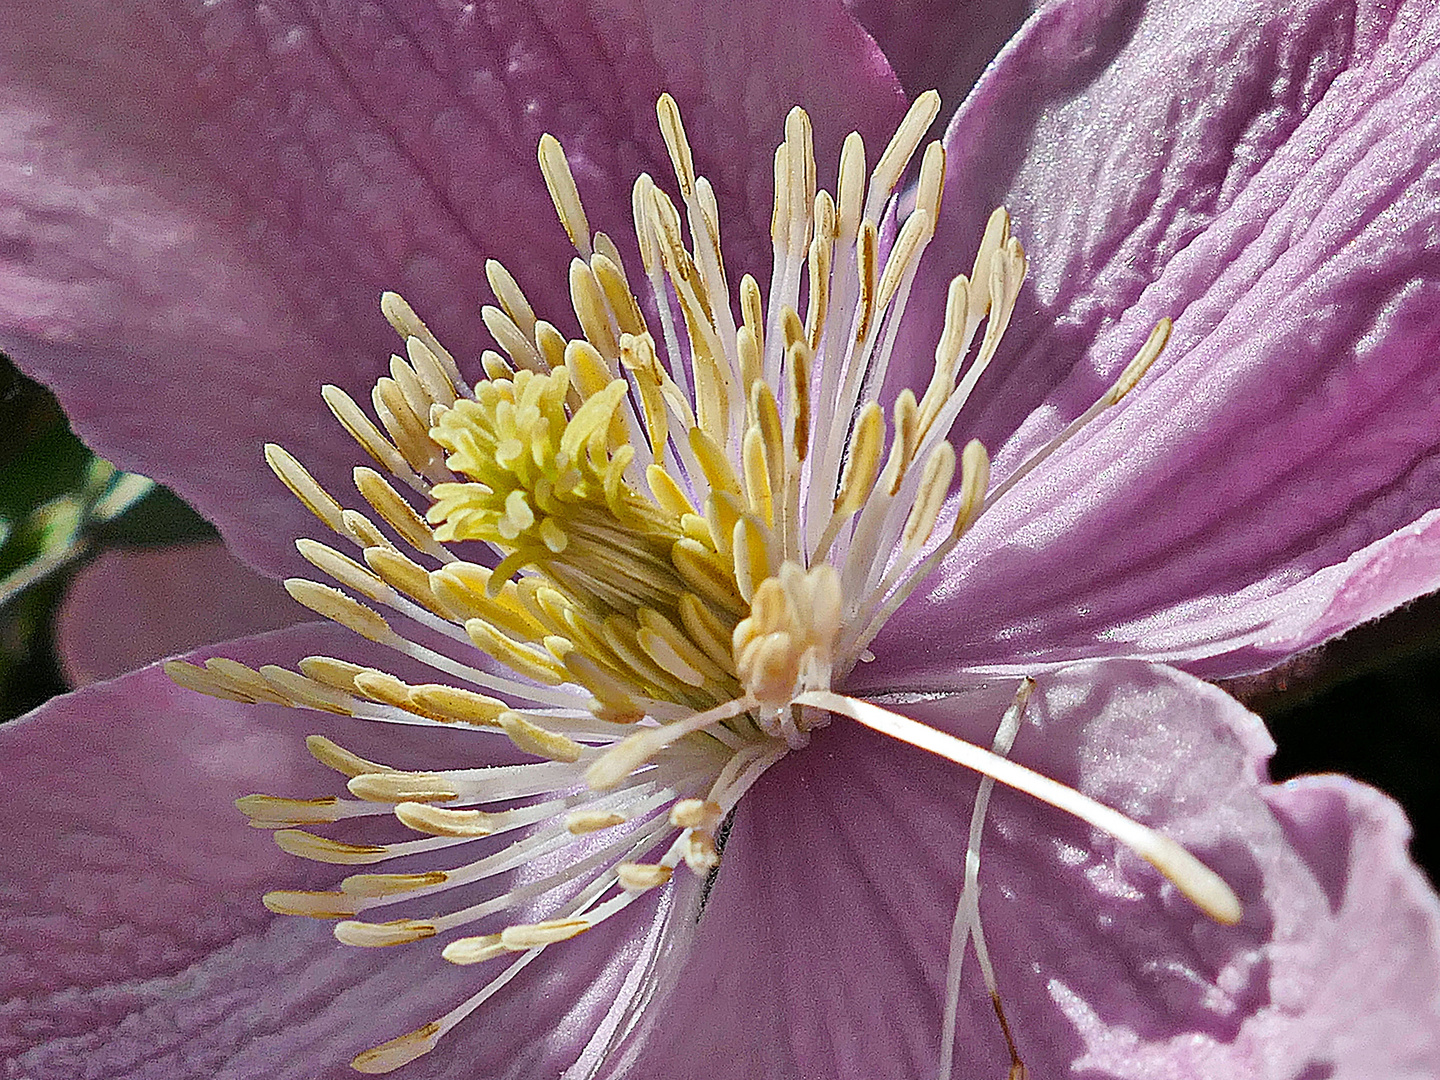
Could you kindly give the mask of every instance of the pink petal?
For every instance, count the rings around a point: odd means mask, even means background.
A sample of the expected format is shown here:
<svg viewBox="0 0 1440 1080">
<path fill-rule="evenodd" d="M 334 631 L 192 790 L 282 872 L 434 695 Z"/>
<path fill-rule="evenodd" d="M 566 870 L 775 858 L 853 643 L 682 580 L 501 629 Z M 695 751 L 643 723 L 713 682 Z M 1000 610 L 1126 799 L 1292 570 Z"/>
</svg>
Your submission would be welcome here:
<svg viewBox="0 0 1440 1080">
<path fill-rule="evenodd" d="M 294 602 L 280 585 L 249 570 L 216 541 L 171 546 L 107 549 L 72 581 L 56 621 L 56 646 L 70 684 L 80 686 L 110 678 L 200 645 L 287 626 L 313 617 Z"/>
<path fill-rule="evenodd" d="M 924 292 L 910 306 L 935 317 L 943 277 L 967 267 L 974 235 L 992 205 L 1008 203 L 1034 268 L 995 370 L 982 381 L 976 414 L 956 433 L 998 446 L 999 477 L 1100 395 L 1162 314 L 1176 317 L 1171 347 L 1133 396 L 997 507 L 946 564 L 929 596 L 894 620 L 891 641 L 926 637 L 927 655 L 889 673 L 890 686 L 939 681 L 954 664 L 1027 665 L 1099 653 L 1174 658 L 1211 677 L 1258 670 L 1439 584 L 1431 534 L 1417 519 L 1440 503 L 1440 416 L 1431 405 L 1440 389 L 1440 259 L 1435 249 L 1440 163 L 1440 120 L 1424 103 L 1440 92 L 1440 18 L 1427 4 L 1289 4 L 1074 4 L 1046 8 L 990 73 L 951 130 L 946 220 Z M 1400 560 L 1408 569 L 1380 588 L 1354 577 Z"/>
<path fill-rule="evenodd" d="M 979 869 L 984 923 L 1006 1010 L 1031 1075 L 1235 1080 L 1433 1076 L 1440 1067 L 1440 901 L 1405 854 L 1408 827 L 1390 799 L 1344 778 L 1307 778 L 1276 787 L 1263 784 L 1264 761 L 1273 747 L 1259 720 L 1212 687 L 1168 669 L 1113 661 L 1071 667 L 1042 679 L 1012 756 L 1179 838 L 1227 878 L 1246 905 L 1244 919 L 1231 929 L 1210 922 L 1136 857 L 1087 827 L 1017 792 L 996 789 Z M 974 778 L 953 766 L 838 720 L 776 769 L 742 802 L 686 977 L 658 1020 L 652 1045 L 667 1047 L 668 1060 L 705 1061 L 707 1077 L 933 1076 L 937 1056 L 950 919 L 959 889 Z M 1009 1060 L 971 954 L 958 1030 L 956 1076 L 1003 1076 Z M 1013 686 L 1001 684 L 900 707 L 905 713 L 987 744 Z M 665 1076 L 659 1057 L 641 1076 Z"/>
<path fill-rule="evenodd" d="M 306 755 L 302 736 L 320 730 L 359 752 L 403 767 L 494 760 L 503 741 L 485 733 L 403 729 L 296 710 L 219 702 L 178 688 L 154 667 L 56 699 L 29 717 L 0 728 L 0 784 L 8 829 L 0 860 L 0 918 L 7 929 L 0 955 L 0 1057 L 5 1075 L 38 1080 L 200 1079 L 337 1080 L 354 1076 L 347 1063 L 358 1051 L 428 1022 L 469 996 L 496 973 L 448 965 L 429 944 L 366 951 L 340 946 L 325 922 L 271 916 L 259 902 L 267 888 L 330 888 L 346 868 L 312 865 L 282 854 L 265 832 L 248 829 L 232 802 L 253 791 L 307 797 L 341 791 L 338 779 Z M 510 1068 L 553 1076 L 574 1059 L 631 963 L 649 922 L 643 914 L 596 928 L 564 950 L 551 950 L 404 1075 L 412 1080 L 496 1075 Z M 314 651 L 347 653 L 354 638 L 331 627 L 311 624 L 223 646 L 223 654 L 251 663 L 289 662 Z"/>
<path fill-rule="evenodd" d="M 168 482 L 218 525 L 240 557 L 271 572 L 298 565 L 289 545 L 305 515 L 261 463 L 259 443 L 281 440 L 338 492 L 347 487 L 354 449 L 320 402 L 319 385 L 332 380 L 363 397 L 397 342 L 376 311 L 381 289 L 400 289 L 473 372 L 484 341 L 478 316 L 486 255 L 506 261 L 541 309 L 566 326 L 568 246 L 539 177 L 534 146 L 546 129 L 565 140 L 594 225 L 623 240 L 635 174 L 669 172 L 653 103 L 668 88 L 685 108 L 700 166 L 712 172 L 733 253 L 768 252 L 770 154 L 791 103 L 809 105 L 827 167 L 852 125 L 879 142 L 904 105 L 882 55 L 836 2 L 673 3 L 460 5 L 406 2 L 148 4 L 10 0 L 0 61 L 0 346 L 55 389 L 83 437 L 117 463 Z"/>
</svg>

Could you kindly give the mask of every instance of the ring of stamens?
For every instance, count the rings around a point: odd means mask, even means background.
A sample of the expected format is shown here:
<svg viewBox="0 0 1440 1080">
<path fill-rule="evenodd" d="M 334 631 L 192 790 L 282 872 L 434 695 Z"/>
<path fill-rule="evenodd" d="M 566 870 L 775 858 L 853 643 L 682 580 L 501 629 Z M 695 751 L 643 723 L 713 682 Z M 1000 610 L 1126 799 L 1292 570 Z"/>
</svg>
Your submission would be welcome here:
<svg viewBox="0 0 1440 1080">
<path fill-rule="evenodd" d="M 1224 884 L 1174 843 L 984 750 L 959 751 L 832 690 L 860 659 L 887 618 L 1012 484 L 1132 388 L 1165 344 L 1166 322 L 1096 406 L 994 489 L 985 448 L 972 440 L 957 456 L 947 434 L 1003 339 L 1027 266 L 1003 209 L 991 216 L 970 275 L 953 279 L 929 385 L 899 393 L 887 413 L 879 401 L 916 268 L 939 220 L 945 151 L 934 141 L 922 152 L 912 209 L 883 253 L 879 223 L 940 105 L 933 91 L 918 98 L 867 176 L 860 135 L 845 139 L 834 194 L 818 189 L 808 116 L 792 109 L 776 157 L 768 291 L 745 274 L 733 311 L 714 189 L 696 168 L 676 103 L 664 95 L 656 108 L 681 197 L 678 205 L 646 174 L 633 185 L 634 225 L 649 302 L 640 301 L 615 243 L 591 228 L 562 148 L 550 135 L 540 140 L 540 168 L 575 254 L 568 281 L 581 337 L 571 340 L 538 315 L 513 277 L 494 261 L 486 269 L 497 303 L 480 314 L 499 348 L 480 357 L 485 378 L 471 388 L 454 359 L 402 298 L 387 292 L 381 309 L 406 346 L 371 393 L 374 418 L 339 387 L 326 386 L 323 399 L 374 464 L 354 470 L 361 509 L 344 506 L 280 446 L 265 448 L 274 472 L 352 554 L 310 539 L 296 546 L 327 581 L 290 580 L 290 595 L 316 612 L 437 672 L 420 685 L 333 657 L 308 657 L 296 671 L 219 660 L 167 666 L 176 682 L 227 699 L 271 702 L 385 722 L 485 728 L 537 762 L 412 773 L 360 758 L 318 735 L 308 741 L 313 756 L 345 777 L 349 798 L 244 797 L 237 805 L 293 855 L 357 867 L 432 853 L 436 868 L 404 874 L 354 873 L 332 891 L 274 890 L 264 900 L 274 912 L 335 919 L 337 939 L 357 947 L 384 947 L 446 936 L 442 955 L 459 965 L 511 958 L 505 970 L 441 1019 L 359 1055 L 357 1070 L 385 1072 L 423 1053 L 541 952 L 583 933 L 668 881 L 681 861 L 704 874 L 717 865 L 719 824 L 762 773 L 838 713 L 1038 793 L 1131 843 L 1192 894 L 1217 919 L 1239 915 Z M 303 828 L 355 817 L 391 816 L 411 838 L 380 844 L 341 843 Z M 489 883 L 489 898 L 456 908 L 458 888 Z M 377 920 L 370 913 L 399 904 L 418 916 Z"/>
</svg>

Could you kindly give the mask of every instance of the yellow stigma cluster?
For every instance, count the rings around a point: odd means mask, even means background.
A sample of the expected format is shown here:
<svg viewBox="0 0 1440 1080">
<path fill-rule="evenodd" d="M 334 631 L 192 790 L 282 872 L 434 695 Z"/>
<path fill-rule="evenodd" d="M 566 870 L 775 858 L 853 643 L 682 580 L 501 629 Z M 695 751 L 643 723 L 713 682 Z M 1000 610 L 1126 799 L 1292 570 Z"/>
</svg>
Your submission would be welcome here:
<svg viewBox="0 0 1440 1080">
<path fill-rule="evenodd" d="M 480 313 L 498 347 L 479 358 L 485 377 L 471 389 L 453 358 L 401 297 L 386 293 L 381 308 L 406 346 L 371 392 L 374 419 L 341 388 L 326 386 L 324 400 L 372 461 L 353 474 L 364 510 L 344 506 L 280 446 L 265 448 L 272 469 L 351 553 L 309 538 L 296 546 L 327 580 L 286 583 L 299 602 L 435 674 L 410 684 L 381 668 L 323 656 L 257 671 L 225 659 L 168 665 L 175 681 L 229 700 L 276 703 L 407 725 L 461 725 L 494 733 L 534 760 L 518 765 L 399 770 L 312 735 L 311 754 L 343 776 L 348 794 L 305 799 L 249 795 L 238 806 L 289 853 L 323 862 L 360 866 L 424 854 L 424 872 L 351 874 L 330 891 L 272 891 L 264 900 L 273 911 L 335 920 L 339 941 L 375 948 L 440 938 L 444 958 L 461 965 L 508 959 L 507 967 L 442 1018 L 360 1055 L 357 1070 L 385 1072 L 423 1053 L 543 951 L 586 931 L 668 881 L 681 861 L 702 874 L 717 866 L 719 825 L 757 778 L 836 712 L 873 724 L 873 714 L 830 690 L 862 657 L 879 628 L 983 511 L 1031 466 L 989 491 L 989 457 L 976 441 L 957 454 L 946 436 L 999 345 L 1027 266 L 1003 209 L 991 217 L 971 275 L 953 279 L 929 385 L 879 404 L 909 290 L 939 217 L 945 154 L 933 141 L 922 154 L 911 210 L 883 253 L 879 223 L 940 105 L 934 92 L 920 96 L 867 176 L 860 135 L 845 140 L 835 193 L 817 190 L 809 118 L 793 109 L 776 155 L 769 287 L 746 274 L 733 294 L 723 265 L 717 195 L 695 166 L 675 101 L 662 96 L 657 109 L 681 200 L 678 205 L 647 175 L 635 181 L 633 204 L 644 301 L 611 238 L 591 229 L 561 146 L 548 135 L 539 144 L 540 167 L 576 254 L 569 271 L 571 302 L 583 336 L 570 340 L 534 311 L 516 280 L 496 262 L 486 268 L 497 303 Z M 300 827 L 363 817 L 373 820 L 375 843 L 340 842 Z M 1164 344 L 1163 326 L 1097 410 L 1123 397 Z M 614 1007 L 615 1030 L 649 997 L 644 984 Z"/>
</svg>

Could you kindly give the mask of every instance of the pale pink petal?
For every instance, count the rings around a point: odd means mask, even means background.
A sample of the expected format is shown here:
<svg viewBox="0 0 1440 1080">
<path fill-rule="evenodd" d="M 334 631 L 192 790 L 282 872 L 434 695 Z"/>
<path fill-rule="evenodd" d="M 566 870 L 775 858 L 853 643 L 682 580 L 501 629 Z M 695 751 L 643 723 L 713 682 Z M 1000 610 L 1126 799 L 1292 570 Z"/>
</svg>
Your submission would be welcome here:
<svg viewBox="0 0 1440 1080">
<path fill-rule="evenodd" d="M 1267 787 L 1262 768 L 1272 746 L 1259 721 L 1214 688 L 1167 669 L 1113 661 L 1079 666 L 1043 678 L 1012 755 L 1182 840 L 1228 879 L 1245 905 L 1244 919 L 1231 929 L 1210 922 L 1144 863 L 1100 834 L 1023 795 L 997 788 L 981 854 L 982 913 L 1005 1007 L 1031 1075 L 1224 1080 L 1364 1080 L 1380 1076 L 1423 1080 L 1440 1070 L 1440 903 L 1405 853 L 1408 828 L 1393 802 L 1344 778 L 1313 778 Z M 974 778 L 947 763 L 838 721 L 768 775 L 740 807 L 689 970 L 657 1021 L 653 1044 L 668 1048 L 636 1076 L 665 1077 L 665 1062 L 702 1062 L 711 1078 L 932 1076 L 936 1066 L 950 921 L 960 882 Z M 958 1032 L 956 1076 L 1004 1076 L 1010 1062 L 971 954 Z M 988 744 L 1013 683 L 905 706 L 901 710 Z"/>
<path fill-rule="evenodd" d="M 110 678 L 203 644 L 256 633 L 308 620 L 314 616 L 293 601 L 281 586 L 244 566 L 216 541 L 177 545 L 111 549 L 103 552 L 75 577 L 56 616 L 56 648 L 70 684 L 80 686 Z"/>
<path fill-rule="evenodd" d="M 938 319 L 938 291 L 950 273 L 968 268 L 975 233 L 994 204 L 1009 204 L 1033 265 L 1005 346 L 957 437 L 979 436 L 996 449 L 1000 478 L 1104 391 L 1161 315 L 1176 318 L 1171 347 L 1131 398 L 995 508 L 936 576 L 928 597 L 900 612 L 876 648 L 897 666 L 887 684 L 936 683 L 956 664 L 1030 664 L 1102 653 L 1176 658 L 1210 677 L 1255 671 L 1439 584 L 1429 528 L 1411 525 L 1440 503 L 1440 364 L 1440 231 L 1440 115 L 1423 104 L 1440 92 L 1440 16 L 1426 3 L 1126 4 L 1089 2 L 1046 7 L 990 72 L 951 130 L 945 221 L 923 290 L 910 307 Z M 1350 578 L 1402 560 L 1406 568 L 1379 588 Z"/>
<path fill-rule="evenodd" d="M 282 441 L 336 490 L 348 489 L 353 449 L 318 397 L 321 383 L 335 381 L 363 399 L 397 342 L 376 309 L 383 288 L 401 290 L 477 378 L 486 256 L 506 261 L 543 312 L 565 327 L 569 247 L 539 177 L 534 147 L 547 129 L 566 142 L 593 225 L 623 241 L 635 174 L 669 172 L 653 109 L 662 89 L 678 97 L 691 127 L 698 162 L 713 178 L 734 257 L 769 250 L 771 154 L 790 104 L 810 106 L 827 170 L 852 125 L 879 144 L 903 107 L 898 86 L 876 47 L 836 2 L 624 3 L 466 5 L 405 0 L 377 4 L 223 1 L 196 6 L 161 0 L 119 6 L 87 0 L 5 0 L 0 48 L 0 347 L 57 391 L 80 435 L 117 464 L 165 480 L 217 525 L 240 557 L 271 572 L 297 566 L 290 544 L 305 514 L 269 475 L 258 453 L 263 440 Z"/>
</svg>

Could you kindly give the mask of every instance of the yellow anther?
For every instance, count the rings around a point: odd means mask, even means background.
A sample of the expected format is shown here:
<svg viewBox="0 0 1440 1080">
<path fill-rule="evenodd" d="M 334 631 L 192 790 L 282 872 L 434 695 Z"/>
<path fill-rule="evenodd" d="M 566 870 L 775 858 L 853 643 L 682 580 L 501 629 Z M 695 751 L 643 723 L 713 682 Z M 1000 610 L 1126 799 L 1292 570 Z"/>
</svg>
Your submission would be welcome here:
<svg viewBox="0 0 1440 1080">
<path fill-rule="evenodd" d="M 395 817 L 408 828 L 428 835 L 471 838 L 489 835 L 496 830 L 497 824 L 494 815 L 471 809 L 450 809 L 432 806 L 422 802 L 399 802 L 394 809 Z"/>
<path fill-rule="evenodd" d="M 334 936 L 343 944 L 360 947 L 385 947 L 413 943 L 436 935 L 438 929 L 431 923 L 407 919 L 402 919 L 381 923 L 372 923 L 350 920 L 339 922 L 334 929 Z"/>
<path fill-rule="evenodd" d="M 367 639 L 382 643 L 394 640 L 394 635 L 385 619 L 376 612 L 336 589 L 312 581 L 291 578 L 285 582 L 285 587 L 293 599 L 322 616 L 338 623 Z"/>
<path fill-rule="evenodd" d="M 572 812 L 567 815 L 565 821 L 567 830 L 574 835 L 582 835 L 623 824 L 628 819 L 623 815 L 613 811 L 584 810 Z"/>
<path fill-rule="evenodd" d="M 503 265 L 496 260 L 490 258 L 485 265 L 486 276 L 492 291 L 501 307 L 512 322 L 526 335 L 534 336 L 537 320 L 533 309 L 515 279 Z"/>
<path fill-rule="evenodd" d="M 418 873 L 388 874 L 361 874 L 348 876 L 341 883 L 340 888 L 344 895 L 357 898 L 372 899 L 387 898 L 404 895 L 445 884 L 450 878 L 446 872 L 438 870 Z"/>
<path fill-rule="evenodd" d="M 621 863 L 616 868 L 617 879 L 622 888 L 630 892 L 640 892 L 666 884 L 671 879 L 673 872 L 671 867 L 659 864 Z"/>
<path fill-rule="evenodd" d="M 1168 342 L 1172 328 L 1172 320 L 1163 317 L 1154 327 L 1139 351 L 1101 400 L 1106 405 L 1116 404 L 1135 386 L 1162 352 Z"/>
<path fill-rule="evenodd" d="M 484 726 L 493 726 L 501 713 L 510 707 L 503 701 L 462 688 L 436 684 L 423 684 L 410 688 L 409 695 L 410 705 L 417 711 L 444 722 L 456 722 Z"/>
<path fill-rule="evenodd" d="M 250 819 L 250 824 L 259 828 L 278 828 L 306 824 L 319 824 L 339 820 L 342 814 L 338 799 L 332 796 L 314 799 L 300 799 L 282 798 L 259 794 L 251 794 L 235 800 L 235 806 Z"/>
<path fill-rule="evenodd" d="M 523 951 L 564 941 L 574 937 L 590 928 L 590 923 L 583 918 L 549 920 L 532 924 L 519 924 L 507 927 L 500 934 L 501 944 L 509 951 Z"/>
<path fill-rule="evenodd" d="M 326 919 L 337 919 L 346 918 L 357 913 L 355 899 L 338 892 L 294 890 L 273 890 L 262 895 L 262 902 L 267 909 L 277 914 Z"/>
<path fill-rule="evenodd" d="M 352 1060 L 351 1067 L 357 1071 L 366 1074 L 381 1074 L 393 1071 L 427 1053 L 437 1044 L 442 1031 L 439 1022 L 432 1022 L 416 1030 L 362 1052 Z"/>
<path fill-rule="evenodd" d="M 264 448 L 265 459 L 276 475 L 306 508 L 333 531 L 343 534 L 342 507 L 314 479 L 292 455 L 276 444 L 266 444 Z"/>
<path fill-rule="evenodd" d="M 542 727 L 513 712 L 503 712 L 498 719 L 498 724 L 513 744 L 523 752 L 554 761 L 575 762 L 581 757 L 584 747 L 572 739 Z"/>
<path fill-rule="evenodd" d="M 362 774 L 379 773 L 395 771 L 389 766 L 366 759 L 346 749 L 323 735 L 313 734 L 305 737 L 306 749 L 317 762 L 348 777 L 354 777 Z"/>
<path fill-rule="evenodd" d="M 558 140 L 547 133 L 539 140 L 538 155 L 541 171 L 562 225 L 575 248 L 585 258 L 589 258 L 592 251 L 590 228 L 567 158 Z"/>
<path fill-rule="evenodd" d="M 347 844 L 297 829 L 282 829 L 274 834 L 275 841 L 280 848 L 289 854 L 314 861 L 342 865 L 368 864 L 382 861 L 390 856 L 385 846 Z"/>
<path fill-rule="evenodd" d="M 301 538 L 296 541 L 296 548 L 307 561 L 338 583 L 378 602 L 387 602 L 395 597 L 394 590 L 368 569 L 334 549 L 311 539 Z"/>
<path fill-rule="evenodd" d="M 394 803 L 409 802 L 442 802 L 457 799 L 459 794 L 445 777 L 432 773 L 389 771 L 391 772 L 361 774 L 350 779 L 347 786 L 352 794 L 365 801 Z"/>
<path fill-rule="evenodd" d="M 685 133 L 678 106 L 672 96 L 664 92 L 657 101 L 657 113 L 660 129 L 676 173 L 683 199 L 689 200 L 693 195 L 696 177 L 691 149 Z"/>
</svg>

